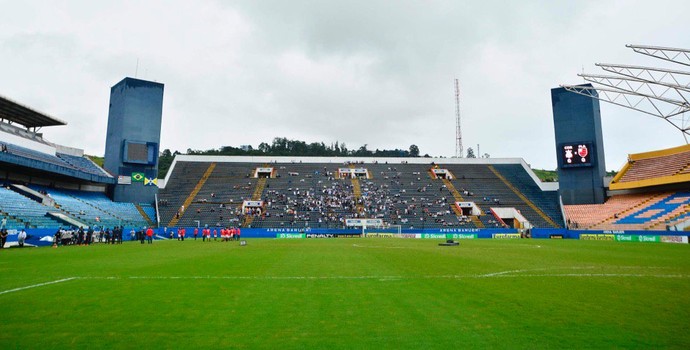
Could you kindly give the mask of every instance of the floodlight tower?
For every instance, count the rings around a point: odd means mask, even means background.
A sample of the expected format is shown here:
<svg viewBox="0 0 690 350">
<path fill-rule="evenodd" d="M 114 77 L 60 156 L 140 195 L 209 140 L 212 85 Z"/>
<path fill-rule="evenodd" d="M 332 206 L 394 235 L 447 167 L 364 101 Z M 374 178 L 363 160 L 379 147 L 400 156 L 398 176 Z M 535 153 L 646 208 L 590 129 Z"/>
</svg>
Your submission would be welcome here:
<svg viewBox="0 0 690 350">
<path fill-rule="evenodd" d="M 456 104 L 455 108 L 456 116 L 456 145 L 455 158 L 462 158 L 463 156 L 462 136 L 461 127 L 460 104 L 460 100 L 459 83 L 458 79 L 455 79 L 455 100 Z"/>
</svg>

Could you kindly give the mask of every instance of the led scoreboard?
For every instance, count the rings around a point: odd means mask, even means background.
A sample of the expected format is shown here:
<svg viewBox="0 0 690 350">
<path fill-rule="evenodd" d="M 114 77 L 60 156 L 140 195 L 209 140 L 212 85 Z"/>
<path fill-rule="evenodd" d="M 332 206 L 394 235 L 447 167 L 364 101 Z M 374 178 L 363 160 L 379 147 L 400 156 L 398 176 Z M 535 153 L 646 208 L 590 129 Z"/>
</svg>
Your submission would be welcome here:
<svg viewBox="0 0 690 350">
<path fill-rule="evenodd" d="M 573 143 L 561 144 L 559 147 L 560 162 L 561 168 L 580 167 L 591 167 L 593 160 L 593 148 L 591 143 L 579 142 L 581 143 Z"/>
<path fill-rule="evenodd" d="M 157 149 L 157 144 L 150 142 L 143 142 L 126 140 L 124 146 L 123 163 L 129 163 L 151 165 L 156 165 Z"/>
</svg>

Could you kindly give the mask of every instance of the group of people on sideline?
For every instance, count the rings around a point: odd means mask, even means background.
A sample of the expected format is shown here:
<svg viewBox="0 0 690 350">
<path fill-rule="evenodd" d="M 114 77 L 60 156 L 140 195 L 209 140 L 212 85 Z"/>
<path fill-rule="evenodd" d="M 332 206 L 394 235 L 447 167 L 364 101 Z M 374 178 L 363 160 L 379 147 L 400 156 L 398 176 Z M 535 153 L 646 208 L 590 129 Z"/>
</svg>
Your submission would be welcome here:
<svg viewBox="0 0 690 350">
<path fill-rule="evenodd" d="M 200 233 L 202 241 L 206 241 L 210 242 L 212 237 L 215 242 L 219 239 L 222 241 L 227 241 L 240 240 L 241 236 L 241 229 L 238 227 L 233 227 L 213 228 L 205 227 L 200 230 L 198 227 L 193 229 L 193 236 L 194 240 L 198 239 Z M 170 239 L 176 239 L 179 241 L 184 241 L 187 235 L 186 228 L 180 227 L 177 232 L 173 229 L 168 230 L 167 226 L 164 229 L 164 235 Z"/>
</svg>

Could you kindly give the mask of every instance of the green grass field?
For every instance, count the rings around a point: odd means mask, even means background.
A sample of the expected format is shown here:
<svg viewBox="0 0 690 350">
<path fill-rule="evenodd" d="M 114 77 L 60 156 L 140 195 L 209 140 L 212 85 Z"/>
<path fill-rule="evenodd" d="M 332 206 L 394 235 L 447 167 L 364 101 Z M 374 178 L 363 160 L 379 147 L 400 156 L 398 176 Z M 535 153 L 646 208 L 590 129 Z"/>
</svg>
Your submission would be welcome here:
<svg viewBox="0 0 690 350">
<path fill-rule="evenodd" d="M 7 249 L 0 252 L 1 348 L 199 348 L 336 349 L 565 348 L 690 348 L 690 245 L 561 240 L 467 240 L 458 247 L 438 247 L 439 240 L 369 239 L 251 240 L 243 247 L 236 243 L 189 241 L 167 241 L 146 245 L 131 243 L 115 246 Z"/>
</svg>

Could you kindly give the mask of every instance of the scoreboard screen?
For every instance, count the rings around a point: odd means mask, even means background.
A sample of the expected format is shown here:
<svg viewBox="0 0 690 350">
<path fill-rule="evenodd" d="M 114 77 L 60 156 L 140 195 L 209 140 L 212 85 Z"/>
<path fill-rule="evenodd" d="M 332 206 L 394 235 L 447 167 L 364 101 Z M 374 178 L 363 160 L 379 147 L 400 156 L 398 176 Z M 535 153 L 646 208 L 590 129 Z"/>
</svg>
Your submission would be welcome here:
<svg viewBox="0 0 690 350">
<path fill-rule="evenodd" d="M 123 161 L 127 163 L 154 165 L 156 162 L 157 150 L 157 146 L 155 143 L 145 142 L 129 141 L 125 141 L 124 150 L 124 157 Z"/>
<path fill-rule="evenodd" d="M 591 143 L 580 142 L 576 143 L 561 144 L 558 151 L 559 153 L 561 168 L 580 167 L 588 167 L 592 166 L 593 156 L 593 148 Z"/>
</svg>

